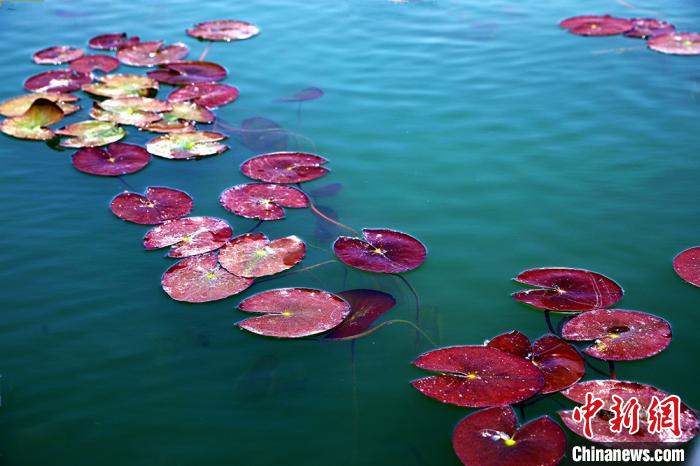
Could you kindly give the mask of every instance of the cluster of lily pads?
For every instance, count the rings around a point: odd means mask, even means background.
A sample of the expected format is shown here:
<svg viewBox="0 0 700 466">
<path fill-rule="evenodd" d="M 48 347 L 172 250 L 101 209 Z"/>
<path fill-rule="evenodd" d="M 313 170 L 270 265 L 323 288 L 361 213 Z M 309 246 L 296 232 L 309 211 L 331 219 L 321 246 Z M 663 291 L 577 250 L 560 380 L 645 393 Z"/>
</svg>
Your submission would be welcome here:
<svg viewBox="0 0 700 466">
<path fill-rule="evenodd" d="M 628 19 L 615 17 L 608 15 L 584 15 L 567 18 L 559 23 L 560 27 L 566 29 L 573 34 L 584 36 L 607 36 L 623 34 L 625 37 L 646 39 L 648 48 L 660 53 L 680 55 L 700 55 L 700 33 L 688 32 L 677 32 L 675 26 L 668 22 L 653 18 L 634 18 Z"/>
<path fill-rule="evenodd" d="M 586 403 L 586 392 L 604 401 L 604 409 L 591 419 L 592 441 L 608 444 L 657 448 L 665 445 L 689 442 L 700 430 L 696 412 L 685 404 L 681 405 L 679 438 L 665 432 L 651 433 L 647 428 L 652 419 L 642 415 L 637 433 L 611 431 L 608 422 L 612 417 L 613 397 L 619 397 L 625 402 L 634 397 L 646 408 L 654 396 L 662 400 L 670 394 L 650 385 L 615 379 L 614 362 L 648 358 L 666 349 L 672 340 L 671 326 L 663 318 L 644 312 L 610 308 L 623 297 L 623 289 L 608 277 L 588 270 L 568 268 L 543 268 L 523 271 L 514 280 L 531 288 L 513 293 L 512 298 L 544 311 L 550 332 L 533 342 L 524 334 L 516 330 L 499 335 L 481 345 L 445 347 L 425 353 L 414 361 L 412 365 L 437 374 L 412 381 L 412 385 L 422 393 L 441 402 L 469 408 L 486 408 L 471 414 L 460 421 L 453 433 L 453 448 L 464 465 L 557 465 L 566 453 L 566 436 L 561 427 L 546 415 L 519 427 L 513 405 L 519 407 L 524 417 L 524 407 L 554 393 L 560 393 L 571 401 L 581 404 Z M 700 247 L 679 254 L 673 266 L 700 287 Z M 588 366 L 601 373 L 606 374 L 585 360 L 586 356 L 609 362 L 610 374 L 608 379 L 581 381 Z M 585 438 L 584 423 L 576 421 L 575 409 L 558 411 L 559 417 L 571 431 Z M 551 312 L 564 314 L 557 331 L 553 328 Z M 580 349 L 570 342 L 593 342 Z"/>
</svg>

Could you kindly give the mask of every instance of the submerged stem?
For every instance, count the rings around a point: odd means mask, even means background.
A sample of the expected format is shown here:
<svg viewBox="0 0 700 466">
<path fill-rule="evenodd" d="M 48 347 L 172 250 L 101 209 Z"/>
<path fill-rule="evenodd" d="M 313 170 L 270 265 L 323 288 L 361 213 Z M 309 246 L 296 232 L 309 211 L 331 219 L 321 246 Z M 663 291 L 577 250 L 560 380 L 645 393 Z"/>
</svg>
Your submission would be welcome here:
<svg viewBox="0 0 700 466">
<path fill-rule="evenodd" d="M 544 313 L 546 322 L 550 332 L 556 335 L 557 333 L 554 328 L 552 324 L 550 311 L 545 309 Z"/>
<path fill-rule="evenodd" d="M 423 331 L 423 330 L 413 323 L 407 320 L 397 319 L 393 320 L 386 321 L 364 332 L 354 335 L 346 337 L 338 338 L 333 339 L 333 341 L 350 341 L 358 339 L 371 334 L 383 327 L 395 324 L 400 323 L 406 324 L 412 327 L 424 337 L 429 343 L 435 347 L 439 346 Z"/>
<path fill-rule="evenodd" d="M 266 277 L 260 279 L 256 279 L 256 283 L 260 283 L 280 278 L 286 277 L 290 275 L 301 273 L 312 270 L 319 267 L 332 263 L 337 263 L 336 259 L 332 259 L 323 262 L 302 268 L 297 270 L 293 270 L 289 272 L 282 274 Z"/>
<path fill-rule="evenodd" d="M 207 55 L 210 49 L 210 45 L 212 44 L 208 44 L 201 55 L 200 54 L 199 61 L 203 61 Z"/>
<path fill-rule="evenodd" d="M 599 374 L 606 376 L 610 375 L 606 372 L 598 368 L 591 363 L 585 358 L 584 358 L 586 365 L 592 369 Z"/>
<path fill-rule="evenodd" d="M 263 222 L 263 220 L 259 220 L 253 227 L 246 232 L 246 233 L 250 233 L 258 229 Z"/>
<path fill-rule="evenodd" d="M 403 275 L 397 274 L 392 274 L 401 280 L 406 285 L 413 296 L 415 304 L 415 315 L 414 317 L 416 326 L 420 324 L 420 299 L 416 289 L 412 285 Z M 418 341 L 419 336 L 416 332 L 416 344 Z"/>
<path fill-rule="evenodd" d="M 135 192 L 138 191 L 133 186 L 120 175 L 121 176 L 117 176 L 117 179 L 126 187 L 131 190 Z"/>
<path fill-rule="evenodd" d="M 608 361 L 609 371 L 609 377 L 614 380 L 616 379 L 615 366 L 614 361 Z"/>
<path fill-rule="evenodd" d="M 361 236 L 359 232 L 354 229 L 339 222 L 329 217 L 324 214 L 319 210 L 317 208 L 314 204 L 311 198 L 302 188 L 300 183 L 296 183 L 297 188 L 304 193 L 307 197 L 309 201 L 309 205 L 311 210 L 317 215 L 327 221 L 333 224 L 346 230 L 351 232 L 358 237 Z"/>
</svg>

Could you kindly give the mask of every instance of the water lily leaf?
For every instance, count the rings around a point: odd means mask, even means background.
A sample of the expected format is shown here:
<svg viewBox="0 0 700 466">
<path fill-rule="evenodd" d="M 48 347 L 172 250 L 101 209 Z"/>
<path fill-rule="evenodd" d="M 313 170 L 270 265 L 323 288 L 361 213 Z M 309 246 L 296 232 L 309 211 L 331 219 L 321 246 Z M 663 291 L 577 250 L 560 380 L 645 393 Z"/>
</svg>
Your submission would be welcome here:
<svg viewBox="0 0 700 466">
<path fill-rule="evenodd" d="M 1 103 L 0 104 L 0 115 L 8 117 L 14 117 L 23 115 L 31 106 L 36 100 L 41 99 L 49 100 L 57 104 L 66 116 L 79 110 L 80 106 L 70 103 L 78 100 L 78 97 L 71 94 L 53 93 L 32 93 L 11 98 Z"/>
<path fill-rule="evenodd" d="M 229 147 L 217 141 L 225 139 L 224 135 L 218 133 L 201 131 L 194 131 L 183 133 L 172 133 L 163 135 L 156 138 L 147 143 L 147 149 L 151 154 L 168 159 L 186 159 L 199 158 L 224 152 Z"/>
<path fill-rule="evenodd" d="M 648 40 L 647 44 L 650 49 L 664 54 L 685 55 L 696 55 L 700 54 L 700 33 L 676 33 L 675 32 L 655 36 Z"/>
<path fill-rule="evenodd" d="M 578 16 L 566 19 L 560 23 L 560 27 L 568 29 L 572 33 L 577 35 L 592 36 L 606 36 L 620 34 L 631 30 L 634 27 L 632 21 L 625 19 L 613 17 L 609 15 L 597 16 Z"/>
<path fill-rule="evenodd" d="M 227 210 L 237 215 L 247 218 L 254 218 L 262 220 L 277 220 L 286 217 L 283 207 L 294 208 L 306 208 L 309 203 L 307 196 L 296 188 L 274 184 L 253 183 L 234 186 L 225 190 L 220 197 L 220 203 Z"/>
<path fill-rule="evenodd" d="M 700 247 L 693 247 L 680 252 L 673 260 L 673 267 L 675 271 L 682 279 L 691 284 L 700 287 Z"/>
<path fill-rule="evenodd" d="M 341 324 L 333 329 L 325 335 L 325 339 L 338 339 L 350 337 L 357 335 L 369 329 L 373 323 L 396 304 L 395 298 L 391 295 L 387 293 L 375 290 L 367 289 L 355 289 L 338 293 L 339 296 L 347 301 L 351 307 L 351 312 Z"/>
<path fill-rule="evenodd" d="M 319 88 L 315 87 L 308 87 L 292 95 L 278 99 L 278 101 L 283 102 L 302 102 L 311 100 L 315 100 L 323 96 L 324 94 L 323 90 Z"/>
<path fill-rule="evenodd" d="M 86 55 L 88 56 L 83 56 L 74 60 L 70 64 L 70 69 L 77 72 L 85 74 L 90 74 L 97 70 L 107 73 L 111 72 L 117 69 L 120 63 L 116 58 L 106 55 Z"/>
<path fill-rule="evenodd" d="M 65 46 L 54 46 L 39 51 L 33 54 L 32 58 L 35 63 L 53 65 L 66 63 L 76 59 L 82 56 L 84 52 L 82 49 Z"/>
<path fill-rule="evenodd" d="M 214 63 L 201 61 L 179 61 L 161 65 L 161 69 L 147 72 L 148 76 L 162 83 L 178 86 L 205 83 L 211 83 L 225 79 L 227 75 L 226 69 L 219 65 Z"/>
<path fill-rule="evenodd" d="M 275 153 L 265 154 L 254 157 L 246 161 L 241 165 L 241 169 L 244 174 L 250 178 L 269 183 L 279 183 L 284 184 L 304 182 L 319 178 L 329 172 L 327 168 L 320 166 L 328 162 L 325 158 L 312 154 L 300 152 L 279 152 Z"/>
<path fill-rule="evenodd" d="M 161 120 L 138 127 L 143 130 L 159 133 L 187 133 L 197 131 L 196 123 L 184 120 L 170 120 L 162 118 Z"/>
<path fill-rule="evenodd" d="M 101 102 L 95 102 L 91 114 L 94 119 L 102 121 L 109 121 L 120 124 L 140 126 L 160 120 L 161 118 L 160 112 L 165 112 L 172 109 L 171 105 L 167 102 L 161 101 L 156 99 L 143 97 L 121 97 L 108 99 Z"/>
<path fill-rule="evenodd" d="M 120 143 L 113 143 L 104 148 L 88 147 L 80 150 L 75 153 L 72 158 L 72 163 L 75 168 L 83 172 L 94 175 L 107 176 L 119 176 L 134 173 L 142 169 L 149 164 L 151 158 L 149 153 L 142 147 L 130 144 Z"/>
<path fill-rule="evenodd" d="M 46 127 L 59 121 L 64 117 L 64 113 L 58 105 L 50 100 L 41 98 L 34 101 L 26 112 L 22 115 L 9 118 L 0 123 L 0 130 L 4 133 L 17 138 L 35 140 L 48 140 L 54 137 L 54 131 Z"/>
<path fill-rule="evenodd" d="M 515 403 L 531 397 L 540 391 L 544 384 L 544 378 L 541 371 L 530 362 L 522 358 L 497 349 L 481 346 L 456 346 L 443 348 L 425 353 L 413 362 L 414 366 L 441 374 L 415 380 L 411 384 L 422 393 L 441 402 L 466 407 L 488 407 Z"/>
<path fill-rule="evenodd" d="M 185 217 L 165 222 L 150 230 L 144 238 L 144 247 L 150 250 L 173 246 L 168 253 L 168 257 L 179 258 L 191 256 L 213 251 L 224 245 L 232 237 L 232 228 L 223 220 L 212 217 Z"/>
<path fill-rule="evenodd" d="M 600 274 L 586 270 L 569 268 L 543 268 L 524 271 L 514 278 L 515 281 L 526 285 L 534 286 L 539 288 L 512 293 L 513 298 L 541 309 L 563 312 L 579 312 L 612 306 L 623 297 L 623 289 L 612 280 Z"/>
<path fill-rule="evenodd" d="M 90 76 L 70 70 L 52 70 L 35 75 L 27 79 L 24 83 L 24 88 L 32 92 L 45 93 L 65 93 L 80 90 L 83 85 L 90 83 Z"/>
<path fill-rule="evenodd" d="M 186 30 L 187 34 L 193 37 L 204 40 L 213 41 L 231 41 L 248 39 L 260 33 L 259 28 L 255 25 L 244 21 L 232 20 L 216 20 L 199 23 L 192 28 Z"/>
<path fill-rule="evenodd" d="M 214 108 L 219 107 L 234 101 L 239 97 L 239 90 L 235 87 L 224 84 L 214 83 L 200 83 L 198 84 L 191 84 L 175 90 L 167 97 L 170 102 L 176 102 L 192 100 L 196 104 L 209 108 Z"/>
<path fill-rule="evenodd" d="M 585 361 L 576 348 L 554 335 L 545 335 L 534 342 L 531 358 L 532 363 L 543 372 L 545 383 L 541 390 L 540 394 L 547 394 L 560 391 L 571 386 L 580 380 L 585 374 Z"/>
<path fill-rule="evenodd" d="M 250 297 L 242 301 L 238 306 L 241 311 L 264 314 L 257 317 L 252 317 L 237 323 L 239 327 L 260 335 L 283 338 L 299 338 L 325 332 L 340 324 L 350 312 L 350 305 L 340 297 L 326 291 L 306 288 L 282 288 L 263 292 Z"/>
<path fill-rule="evenodd" d="M 69 136 L 60 142 L 60 146 L 65 147 L 76 148 L 102 146 L 115 142 L 125 137 L 126 133 L 124 129 L 113 123 L 93 120 L 86 120 L 69 125 L 56 131 L 58 135 Z"/>
<path fill-rule="evenodd" d="M 171 110 L 167 111 L 162 114 L 162 118 L 167 121 L 176 121 L 180 120 L 208 124 L 213 122 L 216 118 L 213 112 L 202 106 L 191 102 L 174 102 L 168 101 L 168 103 L 171 107 Z"/>
<path fill-rule="evenodd" d="M 163 41 L 150 41 L 146 42 L 140 42 L 129 46 L 121 47 L 117 52 L 117 58 L 123 63 L 127 65 L 141 67 L 150 67 L 178 61 L 185 57 L 189 53 L 189 49 L 184 43 L 176 43 L 166 46 Z"/>
<path fill-rule="evenodd" d="M 648 38 L 663 34 L 675 32 L 675 26 L 668 22 L 652 18 L 633 18 L 630 20 L 632 23 L 632 29 L 624 33 L 624 36 L 638 38 Z"/>
<path fill-rule="evenodd" d="M 305 255 L 306 247 L 303 241 L 296 236 L 288 236 L 270 241 L 263 233 L 251 233 L 236 237 L 223 246 L 219 254 L 219 260 L 222 266 L 231 273 L 242 277 L 253 278 L 276 274 L 291 268 L 301 261 Z"/>
<path fill-rule="evenodd" d="M 219 265 L 215 253 L 208 253 L 184 259 L 176 263 L 167 270 L 160 281 L 165 292 L 172 298 L 179 301 L 198 303 L 220 300 L 242 292 L 253 284 L 253 280 L 236 276 L 228 272 Z"/>
<path fill-rule="evenodd" d="M 157 90 L 159 86 L 157 81 L 147 77 L 138 75 L 134 75 L 114 74 L 97 77 L 98 83 L 87 84 L 82 87 L 84 91 L 94 95 L 111 98 L 124 97 L 135 97 L 148 95 Z"/>
<path fill-rule="evenodd" d="M 333 245 L 334 252 L 341 261 L 352 267 L 367 271 L 381 273 L 400 273 L 415 269 L 424 262 L 427 252 L 425 247 L 420 241 L 409 235 L 401 232 L 385 229 L 362 229 L 364 239 L 342 236 L 337 239 Z"/>
<path fill-rule="evenodd" d="M 566 436 L 562 428 L 548 416 L 540 417 L 527 423 L 518 430 L 516 414 L 511 406 L 503 406 L 484 409 L 471 414 L 460 421 L 453 433 L 453 448 L 463 465 L 495 466 L 510 465 L 523 465 L 554 466 L 559 464 L 566 452 Z"/>
<path fill-rule="evenodd" d="M 516 330 L 511 331 L 511 332 L 499 335 L 487 342 L 486 346 L 498 349 L 525 358 L 529 359 L 532 353 L 532 346 L 529 337 Z"/>
<path fill-rule="evenodd" d="M 231 130 L 235 133 L 240 136 L 243 144 L 254 152 L 274 152 L 283 151 L 288 148 L 289 136 L 287 131 L 272 120 L 262 117 L 255 117 L 244 120 L 241 124 L 241 128 Z"/>
<path fill-rule="evenodd" d="M 567 322 L 563 329 L 563 337 L 568 340 L 581 341 L 594 340 L 596 342 L 583 351 L 587 354 L 596 358 L 611 361 L 624 361 L 642 359 L 652 356 L 662 351 L 671 343 L 672 337 L 671 327 L 665 320 L 653 315 L 641 312 L 613 309 L 602 309 L 588 312 L 580 315 Z"/>
<path fill-rule="evenodd" d="M 90 39 L 88 44 L 91 48 L 99 50 L 117 50 L 120 48 L 137 44 L 141 41 L 138 36 L 128 37 L 126 33 L 111 33 L 109 34 L 104 34 L 96 36 Z"/>
<path fill-rule="evenodd" d="M 111 203 L 111 210 L 118 217 L 127 221 L 139 224 L 158 224 L 188 215 L 192 211 L 193 203 L 192 198 L 183 191 L 162 187 L 148 187 L 144 195 L 131 192 L 124 192 L 115 197 Z"/>
</svg>

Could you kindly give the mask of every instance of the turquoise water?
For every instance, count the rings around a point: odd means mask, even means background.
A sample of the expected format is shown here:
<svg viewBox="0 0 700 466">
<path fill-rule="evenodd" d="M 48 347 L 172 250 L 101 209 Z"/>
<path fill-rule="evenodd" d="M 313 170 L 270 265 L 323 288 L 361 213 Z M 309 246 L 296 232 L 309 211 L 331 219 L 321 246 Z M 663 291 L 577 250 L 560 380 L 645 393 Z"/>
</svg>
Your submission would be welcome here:
<svg viewBox="0 0 700 466">
<path fill-rule="evenodd" d="M 335 210 L 346 225 L 396 228 L 420 238 L 430 250 L 426 264 L 408 276 L 423 300 L 421 326 L 441 345 L 474 344 L 515 327 L 535 338 L 546 331 L 541 314 L 515 303 L 508 295 L 519 288 L 509 279 L 525 268 L 553 265 L 590 268 L 622 283 L 627 294 L 618 307 L 659 313 L 674 325 L 674 341 L 668 350 L 649 360 L 618 365 L 618 377 L 649 383 L 680 395 L 690 406 L 700 406 L 696 377 L 699 290 L 683 283 L 670 268 L 674 253 L 700 242 L 697 115 L 700 98 L 699 59 L 666 56 L 646 51 L 640 41 L 621 38 L 580 38 L 557 29 L 559 19 L 581 13 L 608 13 L 626 16 L 653 14 L 676 23 L 681 30 L 698 29 L 700 7 L 691 0 L 603 1 L 574 2 L 442 1 L 402 4 L 381 1 L 124 2 L 3 2 L 0 8 L 1 99 L 18 95 L 25 77 L 45 69 L 30 62 L 30 53 L 50 45 L 83 45 L 93 35 L 124 30 L 143 38 L 187 42 L 196 58 L 206 46 L 185 36 L 184 29 L 199 21 L 222 18 L 244 19 L 259 24 L 263 33 L 251 41 L 213 45 L 207 58 L 226 66 L 242 97 L 216 114 L 234 126 L 249 117 L 264 116 L 302 136 L 295 147 L 327 156 L 332 174 L 308 184 L 309 190 L 336 181 L 345 189 L 320 203 Z M 211 304 L 189 305 L 170 300 L 160 289 L 159 277 L 171 263 L 160 251 L 144 252 L 140 242 L 146 228 L 120 221 L 108 209 L 109 200 L 124 189 L 118 180 L 83 175 L 70 166 L 70 151 L 56 152 L 46 145 L 3 138 L 0 147 L 0 211 L 3 222 L 0 280 L 2 284 L 0 465 L 217 465 L 221 464 L 458 465 L 451 448 L 451 429 L 469 410 L 442 405 L 417 393 L 407 382 L 423 374 L 409 363 L 432 346 L 405 326 L 392 326 L 357 342 L 353 367 L 349 344 L 264 339 L 235 330 L 237 297 Z M 239 234 L 255 224 L 226 213 L 217 202 L 221 190 L 245 181 L 237 166 L 254 153 L 232 137 L 229 151 L 218 157 L 180 163 L 159 159 L 127 181 L 140 190 L 151 184 L 184 189 L 196 200 L 193 214 L 226 218 Z M 380 288 L 395 295 L 400 303 L 387 317 L 413 318 L 412 298 L 396 280 L 332 266 L 254 286 L 242 297 L 276 286 L 313 286 L 335 291 L 360 287 Z M 270 238 L 295 233 L 314 245 L 303 265 L 330 260 L 329 239 L 316 240 L 317 220 L 310 211 L 290 211 L 286 220 L 263 225 Z M 273 101 L 310 85 L 324 89 L 324 98 L 304 104 L 299 119 L 296 106 Z M 527 418 L 553 413 L 560 406 L 550 399 L 527 409 Z M 132 132 L 129 142 L 145 142 L 151 136 Z M 66 122 L 85 118 L 84 110 Z"/>
</svg>

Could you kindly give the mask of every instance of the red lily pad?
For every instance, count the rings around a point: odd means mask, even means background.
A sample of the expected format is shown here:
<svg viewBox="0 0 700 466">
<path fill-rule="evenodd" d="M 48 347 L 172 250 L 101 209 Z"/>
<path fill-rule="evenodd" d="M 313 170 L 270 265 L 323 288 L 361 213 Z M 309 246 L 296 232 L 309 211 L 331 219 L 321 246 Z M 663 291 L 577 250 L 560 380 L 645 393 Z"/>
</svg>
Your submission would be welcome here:
<svg viewBox="0 0 700 466">
<path fill-rule="evenodd" d="M 146 148 L 151 154 L 168 159 L 184 159 L 201 158 L 207 156 L 220 154 L 229 148 L 218 141 L 225 139 L 224 135 L 218 133 L 201 131 L 191 131 L 193 132 L 175 133 L 170 133 L 155 138 L 147 143 Z"/>
<path fill-rule="evenodd" d="M 595 380 L 580 382 L 568 389 L 560 393 L 575 402 L 584 404 L 586 393 L 590 393 L 595 397 L 601 399 L 604 404 L 602 410 L 595 416 L 591 417 L 592 441 L 602 443 L 622 444 L 629 443 L 645 443 L 654 444 L 659 442 L 676 443 L 683 443 L 692 440 L 699 431 L 698 420 L 694 410 L 681 402 L 679 424 L 681 435 L 676 438 L 672 433 L 665 429 L 653 434 L 648 431 L 650 419 L 643 415 L 639 417 L 639 431 L 635 434 L 630 434 L 626 429 L 619 433 L 615 433 L 610 430 L 609 420 L 612 415 L 611 409 L 614 403 L 613 395 L 620 397 L 625 404 L 630 398 L 635 397 L 644 410 L 649 406 L 654 396 L 663 401 L 669 394 L 653 386 L 639 383 L 611 379 L 607 380 Z M 584 423 L 573 421 L 573 410 L 566 410 L 558 413 L 566 426 L 578 435 L 584 437 L 583 430 Z"/>
<path fill-rule="evenodd" d="M 244 21 L 232 20 L 216 20 L 199 23 L 192 28 L 186 30 L 187 34 L 196 38 L 211 41 L 231 41 L 248 39 L 257 35 L 260 31 L 256 25 Z"/>
<path fill-rule="evenodd" d="M 282 338 L 300 338 L 328 331 L 341 323 L 350 312 L 350 305 L 340 297 L 326 291 L 306 288 L 284 288 L 266 291 L 250 297 L 242 301 L 238 306 L 241 311 L 262 314 L 261 316 L 252 317 L 237 323 L 239 327 L 260 335 Z"/>
<path fill-rule="evenodd" d="M 73 166 L 77 169 L 88 174 L 104 176 L 119 176 L 134 173 L 144 168 L 150 161 L 150 154 L 142 147 L 130 144 L 120 143 L 113 143 L 104 148 L 89 147 L 80 150 L 75 153 L 72 158 Z"/>
<path fill-rule="evenodd" d="M 662 351 L 671 343 L 672 337 L 671 327 L 665 320 L 653 315 L 641 312 L 615 309 L 601 309 L 588 312 L 575 317 L 564 325 L 562 336 L 568 340 L 581 341 L 594 340 L 596 342 L 583 351 L 587 354 L 596 358 L 611 361 L 624 361 L 642 359 L 652 356 Z"/>
<path fill-rule="evenodd" d="M 681 32 L 677 33 L 674 32 L 655 36 L 648 40 L 647 44 L 650 49 L 664 54 L 687 55 L 696 55 L 700 54 L 700 33 L 685 33 Z"/>
<path fill-rule="evenodd" d="M 169 45 L 164 45 L 163 41 L 150 41 L 146 42 L 141 42 L 120 48 L 117 53 L 117 58 L 123 63 L 127 65 L 141 67 L 150 67 L 178 61 L 185 57 L 189 52 L 188 47 L 182 43 L 176 43 Z"/>
<path fill-rule="evenodd" d="M 190 100 L 199 105 L 209 108 L 214 108 L 219 107 L 234 101 L 239 97 L 239 90 L 235 87 L 224 84 L 214 83 L 201 83 L 199 84 L 191 84 L 175 90 L 168 96 L 168 100 L 172 102 L 178 102 Z"/>
<path fill-rule="evenodd" d="M 305 208 L 310 204 L 306 195 L 296 188 L 274 184 L 252 183 L 234 186 L 225 190 L 220 197 L 220 203 L 227 210 L 237 215 L 247 218 L 253 218 L 263 220 L 277 220 L 286 217 L 283 207 L 294 208 Z"/>
<path fill-rule="evenodd" d="M 108 99 L 100 102 L 95 102 L 90 114 L 94 119 L 102 121 L 109 121 L 120 124 L 140 126 L 157 121 L 161 119 L 160 113 L 172 110 L 171 105 L 167 102 L 151 98 L 141 97 L 121 97 Z"/>
<path fill-rule="evenodd" d="M 241 128 L 234 128 L 231 131 L 240 136 L 243 144 L 254 152 L 271 152 L 284 151 L 288 146 L 289 140 L 289 136 L 286 130 L 273 121 L 263 117 L 254 117 L 242 121 Z"/>
<path fill-rule="evenodd" d="M 534 342 L 531 359 L 533 364 L 541 370 L 544 376 L 545 383 L 541 391 L 542 395 L 557 392 L 569 387 L 580 380 L 585 375 L 585 361 L 576 348 L 555 335 L 545 335 Z"/>
<path fill-rule="evenodd" d="M 241 277 L 253 278 L 276 274 L 289 269 L 293 267 L 303 259 L 306 249 L 304 242 L 296 236 L 289 236 L 271 241 L 262 233 L 250 233 L 236 237 L 223 246 L 219 254 L 219 261 L 226 270 Z"/>
<path fill-rule="evenodd" d="M 140 39 L 136 36 L 132 37 L 128 37 L 126 33 L 111 33 L 95 36 L 89 40 L 88 44 L 91 48 L 99 50 L 117 50 L 120 48 L 131 46 L 139 43 Z"/>
<path fill-rule="evenodd" d="M 80 106 L 70 103 L 78 100 L 77 96 L 71 94 L 51 93 L 32 93 L 24 95 L 14 97 L 0 103 L 0 115 L 7 117 L 16 117 L 25 114 L 36 100 L 41 99 L 49 100 L 57 104 L 66 116 L 79 110 Z"/>
<path fill-rule="evenodd" d="M 603 22 L 608 20 L 613 17 L 609 15 L 582 15 L 578 16 L 571 17 L 561 21 L 559 24 L 560 28 L 569 29 L 588 23 L 593 22 Z"/>
<path fill-rule="evenodd" d="M 624 294 L 622 288 L 612 280 L 600 274 L 586 270 L 569 268 L 543 268 L 524 271 L 514 278 L 516 282 L 540 288 L 517 292 L 512 294 L 513 298 L 541 309 L 563 312 L 579 312 L 611 306 L 620 300 Z"/>
<path fill-rule="evenodd" d="M 47 127 L 58 122 L 64 117 L 64 113 L 57 104 L 47 99 L 38 99 L 33 102 L 29 108 L 24 114 L 6 119 L 0 123 L 0 131 L 6 134 L 20 139 L 41 140 L 48 140 L 54 138 L 55 132 Z"/>
<path fill-rule="evenodd" d="M 608 36 L 621 34 L 632 29 L 632 24 L 629 20 L 612 17 L 602 21 L 594 21 L 583 23 L 568 30 L 573 34 L 584 36 Z"/>
<path fill-rule="evenodd" d="M 83 56 L 74 60 L 70 64 L 70 69 L 77 72 L 85 74 L 90 74 L 97 70 L 107 73 L 111 72 L 117 69 L 120 63 L 116 58 L 106 55 L 86 55 L 88 56 Z"/>
<path fill-rule="evenodd" d="M 562 428 L 548 416 L 540 417 L 527 423 L 518 429 L 516 414 L 511 406 L 488 408 L 471 414 L 460 421 L 453 433 L 453 448 L 463 465 L 493 466 L 518 465 L 556 466 L 561 461 L 566 452 L 566 436 Z"/>
<path fill-rule="evenodd" d="M 150 230 L 144 238 L 144 247 L 150 250 L 173 246 L 168 253 L 168 257 L 179 258 L 191 256 L 213 251 L 224 245 L 231 237 L 233 229 L 223 220 L 212 217 L 185 217 L 165 222 Z"/>
<path fill-rule="evenodd" d="M 414 366 L 441 374 L 412 381 L 413 386 L 422 393 L 441 402 L 466 407 L 486 407 L 517 403 L 531 397 L 539 392 L 544 385 L 544 378 L 541 371 L 530 362 L 518 356 L 493 348 L 481 346 L 457 346 L 443 348 L 425 353 L 413 362 Z"/>
<path fill-rule="evenodd" d="M 415 269 L 424 262 L 427 252 L 425 246 L 418 240 L 404 233 L 386 229 L 362 229 L 364 239 L 342 236 L 337 239 L 333 245 L 334 252 L 341 261 L 352 267 L 367 271 L 381 273 L 400 273 Z"/>
<path fill-rule="evenodd" d="M 675 271 L 682 279 L 691 284 L 700 287 L 700 247 L 693 247 L 680 252 L 673 260 L 673 267 Z"/>
<path fill-rule="evenodd" d="M 301 90 L 298 92 L 292 95 L 278 99 L 281 102 L 302 102 L 311 100 L 315 100 L 323 96 L 324 94 L 323 90 L 319 88 L 315 87 L 310 87 Z"/>
<path fill-rule="evenodd" d="M 264 154 L 252 158 L 244 162 L 241 166 L 242 173 L 253 179 L 269 183 L 279 183 L 283 184 L 298 183 L 313 180 L 321 177 L 327 173 L 329 170 L 321 166 L 328 161 L 324 158 L 313 154 L 298 152 L 278 152 L 276 153 Z"/>
<path fill-rule="evenodd" d="M 116 74 L 114 75 L 108 75 L 97 77 L 97 83 L 93 83 L 87 84 L 82 87 L 84 91 L 94 95 L 111 98 L 126 97 L 134 97 L 145 96 L 155 92 L 159 86 L 158 82 L 148 77 L 137 75 L 132 75 Z"/>
<path fill-rule="evenodd" d="M 70 70 L 52 70 L 35 75 L 27 79 L 24 83 L 24 88 L 32 92 L 47 93 L 65 93 L 80 90 L 83 85 L 90 83 L 90 76 Z"/>
<path fill-rule="evenodd" d="M 183 120 L 170 120 L 163 119 L 143 126 L 139 126 L 140 129 L 152 132 L 161 133 L 184 133 L 193 132 L 198 130 L 194 122 Z"/>
<path fill-rule="evenodd" d="M 215 253 L 208 253 L 184 259 L 176 263 L 167 270 L 161 280 L 162 287 L 167 294 L 175 300 L 196 303 L 209 302 L 223 299 L 239 293 L 250 287 L 253 283 L 252 279 L 242 278 L 228 272 L 219 265 Z"/>
<path fill-rule="evenodd" d="M 65 63 L 69 62 L 83 56 L 83 49 L 66 46 L 54 46 L 39 51 L 33 54 L 32 58 L 35 63 L 53 65 Z"/>
<path fill-rule="evenodd" d="M 355 289 L 338 293 L 339 296 L 347 301 L 351 307 L 351 312 L 343 322 L 324 336 L 328 339 L 338 339 L 350 337 L 357 335 L 369 329 L 372 324 L 386 312 L 396 305 L 396 301 L 393 296 L 387 293 L 375 290 L 367 289 Z"/>
<path fill-rule="evenodd" d="M 668 22 L 651 18 L 633 18 L 631 21 L 633 25 L 632 29 L 624 33 L 624 36 L 636 38 L 647 38 L 656 36 L 662 34 L 671 33 L 675 31 L 675 26 Z"/>
<path fill-rule="evenodd" d="M 162 83 L 178 86 L 205 83 L 211 83 L 225 79 L 227 75 L 226 69 L 216 63 L 200 61 L 179 61 L 161 65 L 161 69 L 148 72 L 148 76 Z"/>
<path fill-rule="evenodd" d="M 498 349 L 525 358 L 530 358 L 532 351 L 532 346 L 529 337 L 516 330 L 511 331 L 511 332 L 499 335 L 495 337 L 486 343 L 486 346 Z"/>
<path fill-rule="evenodd" d="M 115 142 L 125 137 L 126 133 L 123 128 L 111 122 L 107 122 L 92 120 L 86 120 L 69 125 L 56 131 L 56 134 L 62 135 L 68 137 L 60 142 L 60 146 L 64 147 L 77 148 L 101 146 Z"/>
<path fill-rule="evenodd" d="M 160 114 L 161 120 L 140 127 L 144 130 L 167 133 L 176 132 L 192 132 L 196 130 L 195 123 L 212 123 L 215 119 L 215 115 L 205 107 L 196 104 L 192 102 L 168 102 L 172 109 Z"/>
<path fill-rule="evenodd" d="M 144 195 L 131 192 L 124 192 L 116 196 L 111 203 L 111 210 L 115 215 L 123 220 L 139 224 L 158 224 L 188 215 L 192 211 L 193 203 L 192 198 L 183 191 L 162 187 L 148 187 Z"/>
</svg>

